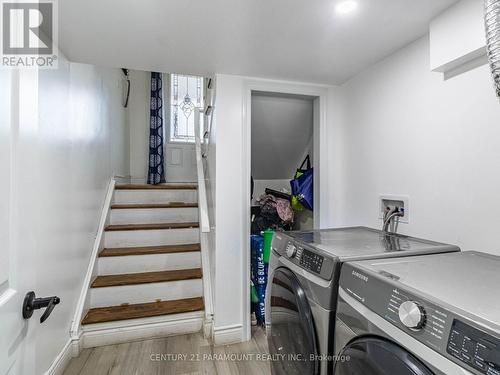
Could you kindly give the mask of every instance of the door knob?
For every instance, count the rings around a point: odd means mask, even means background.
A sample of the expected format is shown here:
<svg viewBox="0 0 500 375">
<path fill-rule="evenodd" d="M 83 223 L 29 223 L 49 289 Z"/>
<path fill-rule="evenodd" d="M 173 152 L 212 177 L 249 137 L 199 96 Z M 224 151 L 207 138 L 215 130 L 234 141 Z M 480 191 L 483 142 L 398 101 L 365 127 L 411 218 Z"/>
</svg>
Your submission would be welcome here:
<svg viewBox="0 0 500 375">
<path fill-rule="evenodd" d="M 23 304 L 23 308 L 22 313 L 24 319 L 29 319 L 33 314 L 34 310 L 45 308 L 46 309 L 40 319 L 40 323 L 42 323 L 49 317 L 56 305 L 60 303 L 60 298 L 56 296 L 49 297 L 43 298 L 36 298 L 35 292 L 31 291 L 26 294 Z"/>
</svg>

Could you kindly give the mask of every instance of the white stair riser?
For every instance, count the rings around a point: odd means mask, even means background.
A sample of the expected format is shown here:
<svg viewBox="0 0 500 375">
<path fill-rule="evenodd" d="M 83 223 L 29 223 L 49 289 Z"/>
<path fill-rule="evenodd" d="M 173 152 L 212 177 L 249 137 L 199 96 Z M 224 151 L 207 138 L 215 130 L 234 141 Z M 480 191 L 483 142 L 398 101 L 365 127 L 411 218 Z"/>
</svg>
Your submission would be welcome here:
<svg viewBox="0 0 500 375">
<path fill-rule="evenodd" d="M 107 287 L 90 289 L 90 302 L 91 308 L 113 306 L 124 304 L 124 303 L 133 304 L 153 302 L 159 299 L 163 301 L 199 297 L 203 294 L 202 279 L 194 279 L 192 280 L 187 280 L 157 283 Z"/>
<path fill-rule="evenodd" d="M 173 229 L 151 230 L 114 231 L 109 231 L 105 233 L 105 248 L 122 247 L 153 246 L 173 245 L 199 243 L 200 239 L 199 234 L 199 228 L 187 228 L 185 229 Z"/>
<path fill-rule="evenodd" d="M 141 209 L 111 209 L 111 224 L 141 224 L 183 222 L 198 222 L 198 207 L 192 208 L 163 208 Z"/>
<path fill-rule="evenodd" d="M 148 339 L 165 337 L 173 335 L 181 335 L 198 332 L 203 328 L 204 315 L 204 311 L 168 315 L 138 319 L 133 319 L 122 321 L 87 325 L 83 326 L 83 333 L 82 338 L 83 344 L 83 348 L 91 348 L 106 345 L 110 345 Z"/>
<path fill-rule="evenodd" d="M 98 275 L 106 275 L 132 273 L 162 271 L 186 269 L 201 268 L 201 257 L 200 252 L 192 252 L 165 254 L 137 255 L 109 257 L 100 257 L 98 261 Z"/>
<path fill-rule="evenodd" d="M 180 202 L 193 203 L 197 202 L 197 190 L 162 190 L 115 190 L 114 197 L 114 203 L 119 204 L 132 204 L 159 203 Z"/>
<path fill-rule="evenodd" d="M 187 319 L 204 318 L 204 309 L 199 311 L 196 311 L 164 315 L 155 316 L 114 321 L 99 323 L 87 324 L 82 326 L 82 330 L 85 332 L 89 332 L 101 330 L 118 329 L 123 329 L 146 325 L 153 325 L 166 322 L 179 322 Z"/>
</svg>

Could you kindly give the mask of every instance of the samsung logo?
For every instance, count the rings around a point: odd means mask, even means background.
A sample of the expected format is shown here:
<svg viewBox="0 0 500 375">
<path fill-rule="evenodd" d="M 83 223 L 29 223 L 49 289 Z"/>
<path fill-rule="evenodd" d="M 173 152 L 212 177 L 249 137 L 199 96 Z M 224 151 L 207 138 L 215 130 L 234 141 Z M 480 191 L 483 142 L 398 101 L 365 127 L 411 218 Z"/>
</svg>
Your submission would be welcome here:
<svg viewBox="0 0 500 375">
<path fill-rule="evenodd" d="M 352 271 L 352 275 L 364 281 L 364 282 L 368 282 L 368 277 L 354 270 Z"/>
</svg>

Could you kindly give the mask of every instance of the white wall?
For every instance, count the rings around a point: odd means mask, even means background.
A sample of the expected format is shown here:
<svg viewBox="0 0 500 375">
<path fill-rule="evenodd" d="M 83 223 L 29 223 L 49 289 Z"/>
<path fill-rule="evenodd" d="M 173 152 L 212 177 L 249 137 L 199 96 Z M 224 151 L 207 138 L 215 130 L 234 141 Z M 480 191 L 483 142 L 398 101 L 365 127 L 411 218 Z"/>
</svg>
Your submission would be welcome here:
<svg viewBox="0 0 500 375">
<path fill-rule="evenodd" d="M 324 137 L 321 138 L 322 145 L 326 150 L 327 154 L 323 163 L 320 178 L 324 180 L 322 183 L 323 188 L 318 192 L 321 198 L 320 224 L 322 228 L 328 228 L 341 226 L 345 222 L 342 210 L 344 203 L 344 193 L 346 186 L 344 179 L 346 174 L 349 175 L 349 169 L 346 165 L 345 156 L 347 148 L 344 138 L 347 106 L 345 102 L 345 96 L 342 88 L 336 87 L 330 87 L 328 90 L 327 118 L 328 124 L 328 129 Z"/>
<path fill-rule="evenodd" d="M 195 147 L 194 143 L 167 142 L 166 145 L 165 159 L 166 171 L 166 182 L 197 182 L 196 158 Z"/>
<path fill-rule="evenodd" d="M 216 232 L 215 241 L 216 254 L 215 259 L 214 323 L 215 335 L 217 331 L 229 334 L 234 333 L 242 340 L 243 316 L 243 302 L 242 297 L 244 281 L 242 275 L 243 256 L 242 251 L 242 238 L 243 224 L 242 201 L 243 187 L 239 172 L 242 168 L 243 153 L 242 148 L 242 126 L 243 117 L 242 100 L 244 80 L 240 77 L 220 75 L 216 77 L 217 95 L 215 121 L 212 127 L 212 132 L 216 137 L 216 147 L 211 143 L 211 150 L 215 151 L 215 200 L 216 204 L 215 211 Z"/>
<path fill-rule="evenodd" d="M 251 122 L 252 130 L 251 134 L 252 142 L 252 166 L 251 171 L 253 178 L 257 180 L 286 179 L 291 179 L 307 153 L 313 158 L 313 97 L 257 92 L 252 94 L 252 115 Z"/>
<path fill-rule="evenodd" d="M 498 171 L 500 164 L 500 105 L 495 97 L 489 70 L 485 65 L 445 81 L 440 74 L 430 72 L 428 35 L 351 80 L 345 86 L 345 125 L 342 130 L 343 158 L 340 178 L 344 185 L 336 188 L 336 194 L 340 196 L 342 224 L 382 226 L 378 216 L 378 195 L 384 193 L 410 195 L 410 225 L 400 225 L 401 232 L 459 245 L 464 250 L 480 250 L 500 254 L 497 236 L 500 220 L 498 213 L 500 209 L 500 175 Z"/>
<path fill-rule="evenodd" d="M 130 70 L 129 73 L 131 84 L 131 88 L 128 108 L 129 116 L 130 138 L 130 172 L 132 182 L 139 183 L 146 183 L 147 179 L 148 167 L 149 141 L 149 115 L 150 79 L 150 72 L 134 70 Z"/>
<path fill-rule="evenodd" d="M 30 246 L 34 259 L 36 283 L 31 286 L 38 296 L 58 295 L 62 300 L 47 321 L 41 326 L 35 317 L 29 321 L 29 327 L 33 340 L 28 343 L 35 346 L 37 375 L 48 369 L 51 363 L 69 339 L 70 326 L 89 260 L 107 187 L 112 175 L 129 175 L 129 132 L 126 119 L 126 112 L 122 105 L 122 72 L 118 69 L 99 68 L 94 66 L 70 63 L 60 54 L 59 69 L 39 71 L 38 96 L 39 119 L 32 122 L 24 131 L 29 131 L 34 147 L 32 159 L 24 157 L 26 150 L 20 149 L 15 184 L 18 195 L 22 198 L 22 214 L 30 225 L 24 226 L 17 239 L 19 248 Z M 29 233 L 35 239 L 28 244 L 26 238 Z M 24 89 L 37 90 L 36 85 Z"/>
</svg>

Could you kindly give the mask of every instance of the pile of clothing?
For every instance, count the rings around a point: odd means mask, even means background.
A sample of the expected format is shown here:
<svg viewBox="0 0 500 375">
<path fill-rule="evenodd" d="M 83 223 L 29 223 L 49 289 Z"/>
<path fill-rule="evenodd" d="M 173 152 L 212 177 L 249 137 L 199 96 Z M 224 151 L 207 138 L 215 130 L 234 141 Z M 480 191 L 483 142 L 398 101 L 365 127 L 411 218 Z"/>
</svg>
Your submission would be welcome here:
<svg viewBox="0 0 500 375">
<path fill-rule="evenodd" d="M 291 207 L 290 200 L 280 198 L 272 194 L 263 194 L 257 201 L 259 205 L 256 210 L 254 210 L 252 217 L 252 225 L 251 230 L 252 234 L 259 234 L 266 229 L 281 230 L 291 230 L 294 219 L 294 212 Z"/>
</svg>

